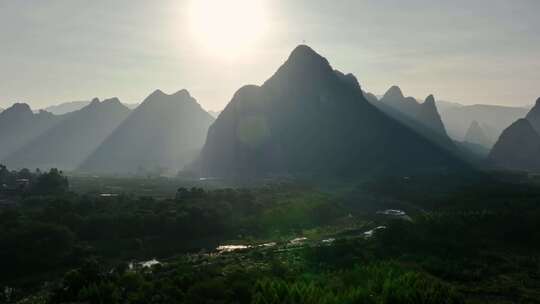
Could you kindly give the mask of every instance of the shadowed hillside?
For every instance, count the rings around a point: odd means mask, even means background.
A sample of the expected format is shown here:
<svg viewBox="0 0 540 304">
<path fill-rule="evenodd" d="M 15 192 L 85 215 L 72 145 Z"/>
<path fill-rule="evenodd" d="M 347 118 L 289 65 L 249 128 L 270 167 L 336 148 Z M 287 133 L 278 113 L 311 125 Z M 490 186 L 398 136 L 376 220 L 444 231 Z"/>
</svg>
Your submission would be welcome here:
<svg viewBox="0 0 540 304">
<path fill-rule="evenodd" d="M 540 126 L 540 99 L 538 99 L 535 105 L 526 116 L 526 118 L 519 119 L 503 132 L 494 146 L 489 156 L 490 160 L 497 166 L 508 169 L 529 171 L 540 172 L 540 132 L 538 131 Z"/>
<path fill-rule="evenodd" d="M 85 107 L 91 103 L 91 101 L 73 101 L 71 102 L 67 102 L 54 105 L 44 108 L 45 111 L 52 113 L 56 115 L 61 115 L 76 111 L 81 109 Z"/>
<path fill-rule="evenodd" d="M 540 170 L 540 135 L 534 129 L 530 122 L 526 119 L 520 119 L 513 124 L 504 131 L 490 153 L 489 158 L 494 164 L 503 168 L 528 171 L 536 171 Z"/>
</svg>

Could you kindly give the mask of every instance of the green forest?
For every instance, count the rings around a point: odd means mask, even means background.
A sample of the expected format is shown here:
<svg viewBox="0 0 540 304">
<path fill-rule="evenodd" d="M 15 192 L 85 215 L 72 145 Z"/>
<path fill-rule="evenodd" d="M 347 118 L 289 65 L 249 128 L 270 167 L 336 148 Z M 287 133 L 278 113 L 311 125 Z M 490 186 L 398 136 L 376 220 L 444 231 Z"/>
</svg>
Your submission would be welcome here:
<svg viewBox="0 0 540 304">
<path fill-rule="evenodd" d="M 258 184 L 221 187 L 178 178 L 168 179 L 166 183 L 177 187 L 163 187 L 163 179 L 139 178 L 100 179 L 85 177 L 66 178 L 58 169 L 48 172 L 10 171 L 3 167 L 0 175 L 3 186 L 0 214 L 0 302 L 5 303 L 517 303 L 538 303 L 540 298 L 540 205 L 540 187 L 534 179 L 494 172 L 468 176 L 451 175 L 365 178 L 354 183 L 331 181 L 320 183 L 262 181 Z M 140 194 L 141 183 L 155 195 Z M 117 193 L 101 193 L 112 188 Z"/>
</svg>

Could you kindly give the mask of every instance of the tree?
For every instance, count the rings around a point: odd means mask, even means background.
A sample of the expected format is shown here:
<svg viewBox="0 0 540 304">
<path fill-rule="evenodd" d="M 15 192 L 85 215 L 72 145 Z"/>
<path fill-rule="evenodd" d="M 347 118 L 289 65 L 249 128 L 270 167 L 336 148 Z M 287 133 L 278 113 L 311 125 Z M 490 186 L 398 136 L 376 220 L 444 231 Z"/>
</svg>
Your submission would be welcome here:
<svg viewBox="0 0 540 304">
<path fill-rule="evenodd" d="M 32 186 L 32 192 L 36 194 L 60 194 L 65 192 L 69 189 L 69 184 L 68 179 L 64 176 L 62 172 L 57 169 L 53 168 L 48 173 L 44 173 L 38 176 L 36 182 Z"/>
</svg>

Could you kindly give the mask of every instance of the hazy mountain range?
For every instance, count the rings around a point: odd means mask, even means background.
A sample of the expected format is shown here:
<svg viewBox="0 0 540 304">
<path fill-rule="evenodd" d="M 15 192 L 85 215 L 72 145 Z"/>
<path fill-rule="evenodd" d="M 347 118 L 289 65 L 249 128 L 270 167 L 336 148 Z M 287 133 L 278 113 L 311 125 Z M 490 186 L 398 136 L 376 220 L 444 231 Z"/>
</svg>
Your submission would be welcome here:
<svg viewBox="0 0 540 304">
<path fill-rule="evenodd" d="M 494 143 L 487 143 L 481 140 L 471 140 L 471 138 L 458 139 L 452 138 L 448 135 L 440 114 L 439 106 L 447 110 L 456 107 L 463 106 L 456 103 L 441 101 L 436 101 L 433 95 L 429 95 L 422 103 L 413 97 L 405 97 L 399 86 L 392 86 L 384 95 L 379 98 L 373 94 L 365 92 L 364 95 L 368 101 L 393 118 L 415 131 L 422 136 L 458 157 L 472 163 L 476 163 L 481 162 L 489 154 L 489 148 Z"/>
<path fill-rule="evenodd" d="M 43 109 L 45 111 L 52 113 L 56 115 L 61 115 L 76 111 L 81 109 L 91 103 L 91 101 L 71 101 L 73 102 L 68 102 L 62 103 L 55 105 L 50 106 Z"/>
<path fill-rule="evenodd" d="M 47 130 L 56 124 L 61 121 L 61 117 L 52 114 L 44 111 L 34 113 L 28 105 L 23 103 L 17 103 L 0 113 L 0 160 L 15 152 L 24 146 L 25 144 L 41 135 Z"/>
<path fill-rule="evenodd" d="M 175 174 L 187 164 L 195 159 L 204 142 L 208 128 L 214 120 L 212 116 L 202 109 L 195 99 L 185 89 L 171 95 L 168 95 L 157 89 L 141 103 L 88 158 L 79 169 L 85 172 L 90 172 L 116 174 L 139 173 L 147 172 Z"/>
<path fill-rule="evenodd" d="M 115 97 L 101 102 L 97 99 L 79 110 L 63 115 L 60 122 L 6 158 L 4 162 L 11 168 L 20 168 L 24 167 L 37 168 L 61 168 L 65 170 L 74 170 L 108 137 L 129 114 L 130 110 Z"/>
<path fill-rule="evenodd" d="M 428 96 L 423 103 L 418 102 L 414 97 L 405 97 L 401 90 L 398 86 L 392 86 L 379 100 L 374 94 L 364 92 L 364 97 L 372 104 L 385 113 L 418 133 L 427 139 L 445 149 L 454 153 L 458 153 L 457 148 L 446 132 L 438 111 L 433 95 Z"/>
<path fill-rule="evenodd" d="M 57 168 L 97 174 L 172 174 L 185 169 L 204 176 L 305 175 L 348 176 L 375 173 L 401 173 L 436 170 L 449 170 L 466 168 L 464 160 L 475 162 L 487 156 L 490 147 L 497 141 L 489 156 L 490 162 L 500 167 L 523 170 L 540 170 L 537 159 L 540 134 L 540 99 L 529 113 L 527 108 L 484 105 L 468 106 L 437 100 L 430 94 L 422 103 L 412 97 L 406 97 L 398 86 L 393 86 L 380 98 L 362 89 L 354 76 L 333 69 L 327 60 L 305 45 L 296 48 L 282 66 L 261 86 L 248 85 L 239 89 L 222 112 L 205 111 L 185 89 L 169 95 L 157 89 L 140 104 L 123 104 L 117 99 L 68 102 L 35 112 L 26 104 L 18 103 L 0 113 L 0 161 L 12 168 Z"/>
<path fill-rule="evenodd" d="M 60 107 L 56 111 L 70 111 L 59 116 L 42 110 L 35 114 L 27 104 L 15 104 L 0 115 L 0 162 L 14 169 L 26 167 L 45 169 L 56 167 L 63 170 L 87 172 L 102 174 L 129 174 L 142 173 L 175 174 L 185 165 L 195 159 L 204 142 L 209 125 L 213 122 L 214 118 L 204 111 L 185 89 L 169 96 L 158 89 L 132 111 L 115 97 L 101 102 L 97 98 L 90 102 L 69 103 L 67 107 Z M 78 110 L 71 110 L 83 106 Z"/>
<path fill-rule="evenodd" d="M 43 110 L 52 113 L 56 115 L 61 115 L 76 111 L 81 109 L 85 107 L 91 103 L 91 101 L 71 101 L 73 102 L 68 102 L 62 103 L 44 108 Z M 127 108 L 132 109 L 136 108 L 139 104 L 137 103 L 124 103 L 124 104 Z"/>
<path fill-rule="evenodd" d="M 447 131 L 451 137 L 459 141 L 463 141 L 470 126 L 475 121 L 481 126 L 484 131 L 486 136 L 491 139 L 491 145 L 498 138 L 502 131 L 518 119 L 524 117 L 530 109 L 523 107 L 514 107 L 491 105 L 471 105 L 469 106 L 459 106 L 449 108 L 441 112 L 441 116 Z"/>
<path fill-rule="evenodd" d="M 428 96 L 423 103 L 419 103 L 414 97 L 405 97 L 398 86 L 393 86 L 388 90 L 380 100 L 380 102 L 393 108 L 406 115 L 410 118 L 420 123 L 431 130 L 443 136 L 447 136 L 445 128 L 437 109 L 433 95 Z"/>
<path fill-rule="evenodd" d="M 440 100 L 435 101 L 437 111 L 442 121 L 446 132 L 451 139 L 461 142 L 467 142 L 467 134 L 471 127 L 475 121 L 487 138 L 481 145 L 487 149 L 490 149 L 503 130 L 518 119 L 523 117 L 530 110 L 531 106 L 504 106 L 484 104 L 464 105 L 459 103 Z M 403 101 L 401 106 L 396 107 L 403 113 L 411 113 L 410 106 L 414 107 L 414 103 L 419 103 L 417 98 L 411 97 L 396 98 Z M 370 102 L 381 99 L 385 96 L 377 96 L 367 92 L 365 96 Z M 396 86 L 384 95 L 391 93 L 401 97 L 395 90 L 402 90 Z"/>
<path fill-rule="evenodd" d="M 285 174 L 329 175 L 348 176 L 365 174 L 371 172 L 407 172 L 461 167 L 461 162 L 446 151 L 385 114 L 366 100 L 355 77 L 333 70 L 327 60 L 308 47 L 303 45 L 296 48 L 276 73 L 261 86 L 248 85 L 240 88 L 209 130 L 206 143 L 194 168 L 203 174 L 210 176 L 237 176 Z"/>
</svg>

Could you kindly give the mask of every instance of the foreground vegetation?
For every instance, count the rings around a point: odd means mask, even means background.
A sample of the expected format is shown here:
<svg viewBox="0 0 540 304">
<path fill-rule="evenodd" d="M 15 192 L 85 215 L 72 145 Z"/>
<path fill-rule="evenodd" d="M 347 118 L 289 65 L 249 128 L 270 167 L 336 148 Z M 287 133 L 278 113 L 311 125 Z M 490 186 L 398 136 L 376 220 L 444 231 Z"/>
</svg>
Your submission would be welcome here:
<svg viewBox="0 0 540 304">
<path fill-rule="evenodd" d="M 35 192 L 31 187 L 16 193 L 4 193 L 4 197 L 17 203 L 0 209 L 0 302 L 15 303 L 389 303 L 538 303 L 540 298 L 540 199 L 540 188 L 531 181 L 500 181 L 495 175 L 467 177 L 444 176 L 375 178 L 323 189 L 298 183 L 260 185 L 249 189 L 235 188 L 206 190 L 198 187 L 180 188 L 173 195 L 161 193 L 151 196 L 130 192 L 101 195 L 99 191 L 74 192 L 59 186 L 52 192 Z M 407 211 L 407 216 L 389 216 L 376 213 L 391 208 Z M 54 184 L 65 185 L 61 173 L 54 171 L 52 179 Z M 227 251 L 216 251 L 216 247 L 224 244 L 243 245 Z M 138 262 L 157 258 L 153 266 Z M 125 179 L 121 182 L 127 185 L 142 181 Z M 80 178 L 78 189 L 88 188 Z M 365 234 L 377 226 L 372 234 Z"/>
</svg>

